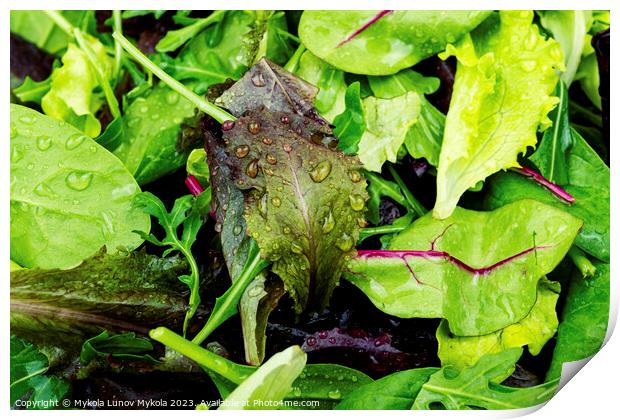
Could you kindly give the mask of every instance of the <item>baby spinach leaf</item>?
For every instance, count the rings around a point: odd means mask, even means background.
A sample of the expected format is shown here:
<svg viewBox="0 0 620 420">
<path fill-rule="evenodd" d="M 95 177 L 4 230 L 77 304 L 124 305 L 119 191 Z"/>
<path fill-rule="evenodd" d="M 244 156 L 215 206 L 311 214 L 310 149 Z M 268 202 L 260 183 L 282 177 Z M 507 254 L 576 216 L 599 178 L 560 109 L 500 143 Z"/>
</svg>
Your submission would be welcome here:
<svg viewBox="0 0 620 420">
<path fill-rule="evenodd" d="M 541 385 L 527 388 L 512 388 L 498 384 L 508 377 L 513 372 L 515 364 L 521 355 L 522 349 L 510 349 L 503 352 L 482 357 L 477 364 L 458 373 L 454 372 L 451 367 L 445 367 L 430 376 L 429 381 L 423 385 L 414 403 L 413 409 L 430 409 L 439 404 L 446 410 L 469 409 L 514 409 L 534 406 L 548 401 L 553 395 L 558 385 L 557 381 L 548 382 Z"/>
<path fill-rule="evenodd" d="M 568 183 L 560 186 L 576 199 L 571 206 L 558 199 L 550 192 L 529 178 L 513 173 L 498 173 L 491 178 L 488 183 L 488 191 L 485 201 L 485 207 L 492 209 L 523 198 L 530 198 L 559 208 L 581 219 L 585 222 L 575 241 L 576 245 L 586 252 L 604 261 L 609 261 L 610 257 L 609 239 L 610 231 L 609 189 L 610 175 L 609 169 L 596 153 L 574 129 L 570 128 L 570 132 L 574 142 L 566 162 L 568 174 Z M 549 162 L 553 159 L 553 155 L 539 155 L 538 162 L 544 167 L 550 167 Z"/>
<path fill-rule="evenodd" d="M 163 252 L 164 257 L 172 252 L 180 252 L 188 262 L 191 270 L 190 276 L 186 274 L 179 276 L 179 280 L 187 285 L 190 290 L 189 302 L 190 306 L 185 319 L 183 331 L 185 332 L 189 322 L 197 310 L 200 303 L 199 287 L 200 283 L 200 275 L 197 263 L 192 253 L 191 249 L 197 237 L 198 232 L 202 226 L 203 222 L 200 212 L 192 209 L 194 198 L 189 194 L 176 199 L 170 214 L 161 200 L 150 192 L 142 192 L 136 196 L 134 201 L 137 207 L 141 208 L 148 214 L 155 217 L 165 232 L 164 238 L 160 240 L 153 235 L 145 232 L 137 231 L 145 241 L 168 248 Z M 179 238 L 178 229 L 182 224 L 182 233 Z"/>
<path fill-rule="evenodd" d="M 162 83 L 161 82 L 144 96 L 136 98 L 126 110 L 123 120 L 123 135 L 120 145 L 114 150 L 114 154 L 122 161 L 140 185 L 146 184 L 172 172 L 183 166 L 189 153 L 177 151 L 177 139 L 184 119 L 194 116 L 194 106 L 188 101 Z"/>
<path fill-rule="evenodd" d="M 529 352 L 533 355 L 538 355 L 547 341 L 553 337 L 557 329 L 558 321 L 555 308 L 559 293 L 559 283 L 542 281 L 539 285 L 535 304 L 525 318 L 500 330 L 487 335 L 464 337 L 452 335 L 449 330 L 447 322 L 442 321 L 437 331 L 437 339 L 439 344 L 438 355 L 443 366 L 449 365 L 459 370 L 473 365 L 485 354 L 497 353 L 509 348 L 528 346 Z"/>
<path fill-rule="evenodd" d="M 111 357 L 122 360 L 135 360 L 142 361 L 155 362 L 157 361 L 145 353 L 151 352 L 153 348 L 152 344 L 146 339 L 136 336 L 134 332 L 110 335 L 107 330 L 100 333 L 100 334 L 85 341 L 80 352 L 80 361 L 84 366 L 97 357 Z"/>
<path fill-rule="evenodd" d="M 319 90 L 314 100 L 314 105 L 321 116 L 332 123 L 335 117 L 340 114 L 345 110 L 345 94 L 347 87 L 344 77 L 344 72 L 333 67 L 320 59 L 307 50 L 301 57 L 299 64 L 295 74 L 318 88 Z"/>
<path fill-rule="evenodd" d="M 103 94 L 93 92 L 100 84 L 85 52 L 71 42 L 62 58 L 62 66 L 54 70 L 51 76 L 51 85 L 50 89 L 41 100 L 41 106 L 46 115 L 68 122 L 91 137 L 99 136 L 101 129 L 101 125 L 95 114 L 103 102 Z M 103 46 L 96 38 L 88 37 L 88 44 L 95 55 L 99 65 L 103 68 L 106 77 L 110 77 L 113 64 L 112 58 L 107 55 Z"/>
<path fill-rule="evenodd" d="M 273 263 L 271 270 L 283 280 L 287 290 L 294 300 L 296 310 L 301 311 L 308 306 L 321 308 L 326 305 L 342 270 L 345 256 L 350 255 L 358 238 L 360 225 L 365 223 L 363 214 L 366 198 L 365 183 L 358 171 L 360 165 L 356 158 L 346 156 L 311 140 L 309 120 L 293 114 L 270 112 L 255 113 L 249 112 L 234 123 L 234 127 L 224 132 L 229 163 L 236 186 L 244 191 L 245 211 L 248 232 L 258 243 L 263 258 Z"/>
<path fill-rule="evenodd" d="M 356 154 L 358 151 L 358 144 L 363 134 L 366 129 L 366 125 L 364 117 L 363 105 L 360 92 L 360 82 L 355 82 L 347 87 L 344 98 L 345 110 L 334 118 L 333 122 L 334 126 L 334 134 L 339 138 L 339 149 L 348 154 Z"/>
<path fill-rule="evenodd" d="M 457 44 L 448 46 L 442 59 L 455 54 L 458 65 L 439 161 L 437 181 L 437 198 L 433 215 L 438 218 L 446 218 L 452 213 L 461 195 L 478 182 L 501 169 L 520 166 L 515 158 L 528 147 L 536 145 L 536 131 L 539 126 L 546 127 L 551 123 L 546 114 L 556 105 L 558 99 L 550 95 L 559 79 L 555 70 L 563 68 L 561 47 L 553 39 L 545 40 L 539 33 L 538 27 L 532 24 L 532 11 L 500 11 L 499 18 L 491 18 Z"/>
<path fill-rule="evenodd" d="M 207 27 L 213 24 L 221 21 L 224 17 L 226 11 L 214 11 L 208 16 L 180 29 L 168 31 L 164 37 L 160 40 L 156 46 L 156 50 L 159 52 L 167 52 L 174 51 L 188 41 L 195 37 Z"/>
<path fill-rule="evenodd" d="M 389 75 L 414 64 L 443 50 L 448 42 L 454 42 L 482 22 L 492 12 L 486 11 L 406 11 L 402 10 L 364 11 L 308 10 L 303 13 L 299 26 L 299 34 L 302 42 L 312 53 L 339 69 L 351 73 L 375 75 Z"/>
<path fill-rule="evenodd" d="M 435 219 L 428 214 L 414 222 L 391 241 L 388 250 L 370 250 L 358 251 L 358 256 L 349 262 L 345 277 L 361 289 L 379 309 L 389 314 L 401 317 L 444 318 L 448 320 L 451 332 L 460 336 L 482 335 L 491 333 L 523 319 L 530 311 L 536 300 L 536 286 L 540 278 L 554 269 L 566 254 L 583 223 L 565 212 L 532 200 L 522 200 L 490 212 L 480 212 L 457 208 L 452 217 L 442 220 Z"/>
<path fill-rule="evenodd" d="M 387 76 L 368 76 L 369 85 L 374 95 L 379 98 L 388 99 L 403 95 L 410 91 L 415 91 L 422 94 L 430 94 L 434 92 L 439 88 L 440 80 L 434 77 L 426 77 L 410 69 L 405 69 L 393 75 Z"/>
<path fill-rule="evenodd" d="M 308 356 L 297 346 L 292 346 L 280 352 L 275 354 L 237 387 L 226 399 L 219 409 L 261 409 L 278 408 L 285 396 L 290 392 L 294 380 L 302 373 Z"/>
<path fill-rule="evenodd" d="M 32 102 L 40 104 L 42 99 L 51 88 L 51 77 L 41 81 L 34 81 L 27 75 L 24 81 L 19 87 L 12 90 L 13 94 L 22 102 Z"/>
<path fill-rule="evenodd" d="M 11 258 L 24 267 L 65 268 L 76 266 L 84 259 L 93 255 L 105 244 L 112 253 L 119 247 L 135 248 L 143 242 L 133 231 L 137 229 L 146 231 L 150 229 L 149 217 L 132 207 L 133 197 L 140 191 L 138 185 L 117 158 L 84 134 L 67 124 L 48 117 L 28 108 L 11 104 Z"/>
<path fill-rule="evenodd" d="M 559 379 L 563 363 L 580 360 L 594 355 L 602 345 L 608 328 L 610 297 L 610 268 L 608 264 L 600 263 L 595 263 L 596 269 L 596 276 L 585 280 L 577 270 L 572 274 L 565 305 L 562 312 L 560 325 L 558 329 L 557 341 L 554 351 L 550 368 L 547 374 L 547 380 Z"/>
<path fill-rule="evenodd" d="M 111 332 L 130 331 L 146 333 L 148 328 L 164 322 L 173 327 L 179 327 L 187 309 L 186 298 L 178 289 L 177 276 L 187 269 L 187 264 L 178 257 L 159 258 L 139 252 L 124 256 L 107 254 L 103 251 L 69 270 L 49 269 L 36 269 L 11 271 L 11 332 L 35 343 L 45 345 L 63 345 L 71 351 L 78 351 L 83 341 L 87 338 L 100 333 L 103 328 Z"/>
<path fill-rule="evenodd" d="M 35 409 L 46 408 L 54 409 L 69 390 L 69 384 L 54 376 L 43 375 L 49 368 L 49 359 L 33 345 L 11 335 L 10 340 L 10 400 L 12 406 L 20 399 L 24 398 L 33 403 Z"/>
<path fill-rule="evenodd" d="M 407 410 L 411 409 L 416 398 L 422 387 L 428 380 L 430 376 L 440 369 L 432 368 L 420 368 L 397 372 L 358 388 L 352 392 L 337 405 L 334 409 L 341 410 Z"/>
<path fill-rule="evenodd" d="M 420 95 L 413 90 L 403 95 L 389 99 L 382 99 L 371 96 L 363 100 L 364 115 L 366 128 L 358 144 L 358 155 L 365 168 L 370 171 L 380 172 L 384 161 L 396 162 L 399 149 L 403 144 L 410 128 L 416 123 L 420 113 L 421 105 Z"/>
</svg>

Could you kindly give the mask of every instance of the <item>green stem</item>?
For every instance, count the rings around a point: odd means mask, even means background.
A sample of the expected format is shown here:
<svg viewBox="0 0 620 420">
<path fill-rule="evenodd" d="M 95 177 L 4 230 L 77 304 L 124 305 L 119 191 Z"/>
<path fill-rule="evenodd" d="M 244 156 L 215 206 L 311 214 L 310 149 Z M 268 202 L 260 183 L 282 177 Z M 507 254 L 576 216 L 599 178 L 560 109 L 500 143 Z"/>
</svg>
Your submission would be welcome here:
<svg viewBox="0 0 620 420">
<path fill-rule="evenodd" d="M 402 179 L 398 174 L 392 165 L 390 165 L 389 170 L 394 179 L 399 186 L 409 206 L 408 207 L 416 213 L 418 217 L 424 216 L 428 211 L 412 194 L 407 187 Z"/>
<path fill-rule="evenodd" d="M 299 64 L 300 59 L 302 55 L 305 51 L 306 49 L 303 44 L 300 43 L 298 47 L 287 63 L 285 64 L 284 69 L 292 73 L 295 72 Z"/>
<path fill-rule="evenodd" d="M 121 44 L 115 39 L 115 64 L 113 74 L 114 77 L 117 82 L 120 74 L 122 63 L 122 56 L 123 52 Z M 122 34 L 122 25 L 121 10 L 112 10 L 113 18 L 113 27 L 115 32 Z"/>
<path fill-rule="evenodd" d="M 402 206 L 406 208 L 408 207 L 407 202 L 399 187 L 391 181 L 388 181 L 381 177 L 369 171 L 365 171 L 365 176 L 368 180 L 371 188 L 376 188 L 381 194 L 381 196 L 385 196 L 390 198 Z"/>
<path fill-rule="evenodd" d="M 159 327 L 150 331 L 149 335 L 152 339 L 161 343 L 173 350 L 196 362 L 205 368 L 214 372 L 222 376 L 235 384 L 240 384 L 257 369 L 256 368 L 240 365 L 205 349 L 194 343 L 187 340 L 165 327 Z"/>
<path fill-rule="evenodd" d="M 113 36 L 121 45 L 126 52 L 136 61 L 156 75 L 162 82 L 194 104 L 197 108 L 221 123 L 228 120 L 236 121 L 236 118 L 221 108 L 207 101 L 195 93 L 173 78 L 164 71 L 149 59 L 133 45 L 121 33 L 114 32 Z"/>
<path fill-rule="evenodd" d="M 387 234 L 398 233 L 404 230 L 407 227 L 405 226 L 382 225 L 384 226 L 380 226 L 365 228 L 361 229 L 359 241 L 360 242 L 372 236 L 377 235 Z"/>
<path fill-rule="evenodd" d="M 55 24 L 61 28 L 65 33 L 71 37 L 73 37 L 75 28 L 69 21 L 64 18 L 61 13 L 55 10 L 44 10 L 44 12 L 49 18 L 53 20 Z"/>
<path fill-rule="evenodd" d="M 574 264 L 582 274 L 583 278 L 590 278 L 594 276 L 596 272 L 596 268 L 589 260 L 586 256 L 585 253 L 575 246 L 572 246 L 569 251 L 568 254 Z"/>
<path fill-rule="evenodd" d="M 121 114 L 117 100 L 107 79 L 98 64 L 96 56 L 84 38 L 81 31 L 75 27 L 73 35 L 80 48 L 85 54 L 89 63 L 95 74 L 98 81 L 102 88 L 112 115 L 115 118 L 120 118 Z"/>
<path fill-rule="evenodd" d="M 192 342 L 198 344 L 202 343 L 213 331 L 225 321 L 237 312 L 237 305 L 243 293 L 247 287 L 256 276 L 269 265 L 267 262 L 261 258 L 258 247 L 253 240 L 248 254 L 248 258 L 238 278 L 234 280 L 233 284 L 221 297 L 217 299 L 212 313 L 202 329 L 194 338 Z"/>
</svg>

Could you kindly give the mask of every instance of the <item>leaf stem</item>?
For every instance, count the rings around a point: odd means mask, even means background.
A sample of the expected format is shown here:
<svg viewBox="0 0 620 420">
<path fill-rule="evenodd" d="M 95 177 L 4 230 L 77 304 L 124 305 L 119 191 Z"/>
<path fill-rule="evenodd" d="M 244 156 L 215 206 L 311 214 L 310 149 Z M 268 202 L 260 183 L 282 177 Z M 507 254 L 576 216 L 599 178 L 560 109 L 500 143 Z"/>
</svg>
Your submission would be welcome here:
<svg viewBox="0 0 620 420">
<path fill-rule="evenodd" d="M 192 342 L 198 344 L 202 343 L 214 330 L 236 312 L 236 307 L 244 291 L 254 278 L 264 269 L 268 266 L 267 262 L 261 258 L 257 243 L 252 240 L 247 260 L 238 278 L 234 280 L 231 286 L 221 297 L 217 299 L 212 313 L 202 329 L 194 338 Z"/>
<path fill-rule="evenodd" d="M 236 118 L 221 108 L 207 101 L 195 93 L 173 78 L 149 59 L 133 45 L 121 34 L 115 31 L 113 36 L 121 45 L 126 52 L 136 61 L 156 75 L 162 82 L 194 104 L 197 108 L 213 118 L 220 123 L 229 120 L 234 121 Z"/>
<path fill-rule="evenodd" d="M 569 251 L 568 254 L 571 259 L 573 263 L 582 274 L 583 278 L 589 278 L 593 277 L 596 273 L 596 268 L 588 259 L 583 251 L 575 246 L 572 246 Z"/>
<path fill-rule="evenodd" d="M 240 365 L 201 347 L 197 344 L 187 340 L 165 327 L 159 327 L 150 331 L 149 335 L 153 340 L 157 341 L 196 362 L 205 368 L 214 372 L 220 375 L 238 385 L 254 372 L 256 368 Z"/>
<path fill-rule="evenodd" d="M 287 63 L 285 64 L 284 69 L 292 73 L 296 71 L 299 64 L 300 59 L 302 55 L 305 51 L 306 49 L 304 45 L 300 43 L 298 47 Z"/>
<path fill-rule="evenodd" d="M 576 201 L 574 197 L 558 185 L 551 182 L 545 178 L 537 172 L 524 166 L 521 168 L 511 168 L 511 170 L 522 175 L 532 178 L 536 182 L 547 189 L 552 193 L 561 199 L 571 204 L 572 204 Z"/>
<path fill-rule="evenodd" d="M 121 44 L 115 38 L 115 64 L 113 74 L 114 77 L 117 82 L 119 77 L 122 64 L 122 60 L 123 50 Z M 121 10 L 112 10 L 113 18 L 113 31 L 122 34 L 122 25 Z"/>
<path fill-rule="evenodd" d="M 90 65 L 93 70 L 98 81 L 102 88 L 112 115 L 115 118 L 120 118 L 121 114 L 118 102 L 110 85 L 102 70 L 98 64 L 96 56 L 86 41 L 80 29 L 74 28 L 73 35 L 78 45 L 85 55 Z"/>
<path fill-rule="evenodd" d="M 404 182 L 391 164 L 389 170 L 395 181 L 396 181 L 400 188 L 411 210 L 419 217 L 424 216 L 428 211 L 413 195 L 409 190 Z"/>
<path fill-rule="evenodd" d="M 51 19 L 52 19 L 57 26 L 61 28 L 65 33 L 71 37 L 75 36 L 74 35 L 74 29 L 76 29 L 59 11 L 53 10 L 44 10 L 43 12 Z"/>
<path fill-rule="evenodd" d="M 398 233 L 404 230 L 407 227 L 405 226 L 381 225 L 383 226 L 370 227 L 361 229 L 360 233 L 359 242 L 361 242 L 370 237 L 376 235 Z"/>
</svg>

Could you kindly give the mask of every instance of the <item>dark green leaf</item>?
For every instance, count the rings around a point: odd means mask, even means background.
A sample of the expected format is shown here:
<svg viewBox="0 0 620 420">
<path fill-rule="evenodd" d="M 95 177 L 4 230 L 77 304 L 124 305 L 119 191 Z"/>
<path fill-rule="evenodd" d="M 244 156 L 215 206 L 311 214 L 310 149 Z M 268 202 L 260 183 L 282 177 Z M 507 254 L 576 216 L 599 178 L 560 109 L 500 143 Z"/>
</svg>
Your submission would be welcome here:
<svg viewBox="0 0 620 420">
<path fill-rule="evenodd" d="M 22 102 L 32 102 L 40 104 L 43 97 L 48 92 L 51 87 L 51 79 L 49 78 L 38 82 L 33 80 L 27 75 L 24 81 L 19 87 L 12 90 L 13 94 Z"/>
<path fill-rule="evenodd" d="M 85 341 L 80 352 L 80 362 L 85 365 L 97 357 L 106 357 L 110 356 L 122 360 L 135 360 L 140 361 L 157 362 L 151 356 L 144 354 L 153 350 L 153 347 L 149 340 L 136 336 L 134 332 L 110 335 L 107 330 L 102 333 Z"/>
<path fill-rule="evenodd" d="M 410 69 L 405 69 L 393 75 L 387 76 L 369 76 L 368 81 L 374 95 L 379 98 L 388 99 L 403 95 L 410 91 L 414 91 L 421 94 L 430 94 L 436 91 L 439 87 L 440 82 L 438 78 L 432 77 L 426 77 Z"/>
<path fill-rule="evenodd" d="M 118 117 L 108 124 L 108 125 L 102 134 L 95 139 L 95 141 L 110 151 L 114 151 L 121 143 L 125 135 L 125 128 L 122 117 Z"/>
<path fill-rule="evenodd" d="M 359 142 L 366 128 L 363 106 L 360 94 L 360 82 L 353 82 L 346 90 L 344 101 L 345 103 L 345 110 L 334 118 L 333 122 L 335 127 L 334 134 L 339 138 L 339 149 L 348 154 L 357 154 Z"/>
<path fill-rule="evenodd" d="M 215 23 L 221 22 L 225 15 L 225 11 L 215 11 L 205 18 L 197 21 L 180 29 L 168 31 L 164 37 L 160 40 L 156 46 L 156 50 L 159 52 L 169 52 L 174 51 L 190 40 L 194 38 L 206 28 Z"/>
</svg>

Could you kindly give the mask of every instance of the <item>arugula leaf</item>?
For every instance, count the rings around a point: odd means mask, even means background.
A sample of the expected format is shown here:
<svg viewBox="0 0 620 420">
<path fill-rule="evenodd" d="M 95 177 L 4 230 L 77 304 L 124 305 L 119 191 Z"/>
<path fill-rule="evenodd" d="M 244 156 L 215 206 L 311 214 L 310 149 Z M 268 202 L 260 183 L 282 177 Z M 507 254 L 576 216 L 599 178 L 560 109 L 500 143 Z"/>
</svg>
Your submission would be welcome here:
<svg viewBox="0 0 620 420">
<path fill-rule="evenodd" d="M 32 102 L 40 104 L 42 99 L 51 88 L 51 77 L 41 81 L 34 81 L 27 75 L 24 81 L 19 87 L 12 90 L 13 94 L 22 102 Z"/>
<path fill-rule="evenodd" d="M 140 185 L 144 185 L 172 172 L 183 166 L 186 161 L 189 152 L 177 150 L 177 139 L 184 119 L 194 116 L 194 107 L 192 103 L 160 82 L 145 95 L 137 98 L 127 107 L 122 121 L 123 133 L 120 145 L 114 149 L 114 153 L 125 165 Z"/>
<path fill-rule="evenodd" d="M 142 252 L 133 253 L 126 256 L 107 254 L 103 251 L 69 270 L 47 269 L 32 269 L 11 271 L 11 332 L 41 345 L 62 345 L 70 351 L 78 351 L 84 339 L 100 333 L 103 328 L 111 332 L 130 331 L 146 333 L 146 327 L 155 326 L 165 321 L 168 325 L 176 327 L 180 325 L 187 309 L 186 298 L 178 289 L 177 276 L 187 269 L 187 264 L 178 257 L 159 258 Z"/>
<path fill-rule="evenodd" d="M 562 311 L 561 322 L 558 330 L 557 341 L 549 370 L 547 374 L 547 380 L 552 380 L 560 378 L 563 363 L 580 360 L 594 355 L 602 345 L 607 331 L 609 319 L 610 291 L 610 268 L 608 264 L 600 263 L 593 263 L 596 267 L 596 274 L 590 279 L 583 279 L 579 272 L 575 271 L 571 278 L 565 305 Z"/>
<path fill-rule="evenodd" d="M 302 15 L 298 30 L 302 43 L 314 54 L 340 70 L 352 73 L 374 75 L 388 75 L 408 67 L 443 50 L 448 42 L 453 42 L 473 29 L 489 15 L 491 11 L 408 11 L 400 10 L 366 11 L 306 10 Z"/>
<path fill-rule="evenodd" d="M 297 346 L 292 346 L 280 352 L 275 354 L 237 387 L 226 399 L 219 408 L 222 409 L 261 409 L 278 408 L 284 398 L 291 390 L 293 381 L 301 374 L 308 356 Z"/>
<path fill-rule="evenodd" d="M 573 144 L 566 163 L 568 174 L 568 183 L 560 186 L 577 200 L 572 205 L 568 205 L 531 179 L 514 173 L 499 173 L 493 176 L 487 183 L 489 187 L 485 201 L 485 208 L 492 209 L 523 198 L 531 198 L 561 209 L 585 221 L 583 228 L 579 233 L 574 244 L 591 255 L 604 261 L 609 261 L 610 257 L 609 239 L 610 231 L 609 208 L 610 186 L 609 169 L 596 153 L 574 129 L 570 128 Z M 551 167 L 549 163 L 554 155 L 540 155 L 539 163 L 544 167 Z M 544 159 L 545 164 L 540 163 Z"/>
<path fill-rule="evenodd" d="M 68 122 L 76 127 L 92 138 L 99 135 L 101 129 L 101 124 L 94 114 L 103 103 L 102 95 L 93 92 L 100 84 L 85 52 L 71 42 L 62 58 L 62 66 L 52 72 L 50 89 L 41 100 L 41 106 L 46 115 Z M 88 38 L 88 44 L 95 54 L 99 64 L 104 70 L 106 77 L 110 77 L 113 64 L 112 58 L 108 57 L 102 44 L 93 38 Z"/>
<path fill-rule="evenodd" d="M 110 335 L 107 330 L 100 333 L 100 334 L 85 341 L 80 352 L 80 361 L 84 366 L 94 359 L 100 357 L 111 357 L 122 360 L 132 360 L 152 362 L 158 362 L 149 355 L 145 354 L 152 351 L 153 347 L 149 340 L 136 336 L 134 332 Z"/>
<path fill-rule="evenodd" d="M 347 87 L 344 98 L 345 107 L 344 111 L 333 119 L 334 129 L 334 134 L 339 138 L 339 149 L 348 154 L 356 154 L 359 148 L 358 144 L 366 128 L 366 122 L 365 124 L 363 105 L 360 92 L 360 82 L 355 82 Z"/>
<path fill-rule="evenodd" d="M 527 388 L 513 388 L 497 384 L 508 377 L 513 372 L 515 364 L 521 355 L 522 349 L 510 349 L 500 353 L 483 356 L 477 364 L 456 374 L 450 367 L 445 367 L 430 376 L 429 381 L 423 385 L 414 403 L 413 409 L 431 409 L 438 403 L 446 410 L 466 409 L 511 409 L 529 407 L 544 403 L 552 397 L 558 385 L 557 381 L 548 382 L 541 385 Z"/>
<path fill-rule="evenodd" d="M 145 240 L 156 245 L 166 247 L 163 256 L 167 256 L 171 252 L 180 252 L 188 262 L 191 270 L 190 275 L 179 275 L 179 280 L 187 285 L 190 290 L 189 303 L 190 307 L 186 314 L 183 331 L 186 331 L 190 320 L 196 312 L 200 303 L 199 287 L 200 283 L 200 275 L 197 263 L 192 253 L 191 249 L 197 237 L 198 232 L 202 226 L 203 222 L 200 212 L 192 209 L 194 199 L 191 194 L 183 196 L 175 200 L 172 210 L 168 213 L 165 206 L 159 198 L 149 192 L 142 192 L 135 197 L 134 203 L 148 214 L 156 218 L 166 234 L 162 240 L 157 239 L 154 235 L 139 231 L 135 231 Z M 177 231 L 182 224 L 182 234 L 179 238 Z"/>
<path fill-rule="evenodd" d="M 353 391 L 334 408 L 338 410 L 407 410 L 412 408 L 413 403 L 424 384 L 428 381 L 430 376 L 440 369 L 432 368 L 425 368 L 413 369 L 394 373 L 372 382 Z"/>
<path fill-rule="evenodd" d="M 336 116 L 342 113 L 345 109 L 345 94 L 347 87 L 344 77 L 344 72 L 333 67 L 320 59 L 307 50 L 301 57 L 299 64 L 295 74 L 318 88 L 319 90 L 314 100 L 314 105 L 321 116 L 330 122 L 333 122 Z"/>
<path fill-rule="evenodd" d="M 135 248 L 143 242 L 132 230 L 138 229 L 148 231 L 150 227 L 149 217 L 132 207 L 133 197 L 141 190 L 119 160 L 94 141 L 73 127 L 43 115 L 31 109 L 11 104 L 11 258 L 24 267 L 65 268 L 76 266 L 85 258 L 92 256 L 105 244 L 113 253 L 118 247 Z"/>
<path fill-rule="evenodd" d="M 451 335 L 447 323 L 443 320 L 438 328 L 436 336 L 439 344 L 438 355 L 443 366 L 449 365 L 459 370 L 473 365 L 485 354 L 497 353 L 509 348 L 520 347 L 527 345 L 530 353 L 535 356 L 539 354 L 546 342 L 553 337 L 557 329 L 558 321 L 555 308 L 559 293 L 559 283 L 542 281 L 538 287 L 536 302 L 528 314 L 523 319 L 500 330 L 487 335 L 463 337 Z"/>
<path fill-rule="evenodd" d="M 547 113 L 559 102 L 551 93 L 557 82 L 556 69 L 563 68 L 561 48 L 554 40 L 545 40 L 532 23 L 532 11 L 500 11 L 498 19 L 492 17 L 456 45 L 449 45 L 443 58 L 453 55 L 459 60 L 450 107 L 447 117 L 437 176 L 437 199 L 433 213 L 436 218 L 445 218 L 450 216 L 462 194 L 477 183 L 501 169 L 520 166 L 515 158 L 528 147 L 536 144 L 536 128 L 550 125 Z"/>
<path fill-rule="evenodd" d="M 388 250 L 370 250 L 358 251 L 358 256 L 349 262 L 345 278 L 360 288 L 378 308 L 389 314 L 401 317 L 444 318 L 448 320 L 451 332 L 459 336 L 482 335 L 491 333 L 519 321 L 528 314 L 536 301 L 536 286 L 540 278 L 554 269 L 565 255 L 582 225 L 581 221 L 562 211 L 532 200 L 523 200 L 505 206 L 492 212 L 480 212 L 458 208 L 449 219 L 436 220 L 429 214 L 415 221 L 391 241 Z"/>
<path fill-rule="evenodd" d="M 358 144 L 358 155 L 365 168 L 370 171 L 380 172 L 384 161 L 396 162 L 398 151 L 405 141 L 408 131 L 417 122 L 421 107 L 421 99 L 419 94 L 412 90 L 403 95 L 389 99 L 370 97 L 363 99 L 363 105 L 366 128 Z"/>
<path fill-rule="evenodd" d="M 49 359 L 33 345 L 11 335 L 10 340 L 10 394 L 11 406 L 14 406 L 17 400 L 24 398 L 33 403 L 33 408 L 57 408 L 60 401 L 69 391 L 69 384 L 54 376 L 42 375 L 49 370 Z"/>
<path fill-rule="evenodd" d="M 547 10 L 538 12 L 541 24 L 553 37 L 561 45 L 563 52 L 565 65 L 565 69 L 561 76 L 562 82 L 570 86 L 575 77 L 577 70 L 579 66 L 583 51 L 586 46 L 586 35 L 592 23 L 592 11 L 588 10 Z"/>
<path fill-rule="evenodd" d="M 214 11 L 207 17 L 191 24 L 180 29 L 168 31 L 164 37 L 159 41 L 155 48 L 159 52 L 169 52 L 174 51 L 190 40 L 195 37 L 206 28 L 215 23 L 221 22 L 225 15 L 225 11 Z"/>
</svg>

